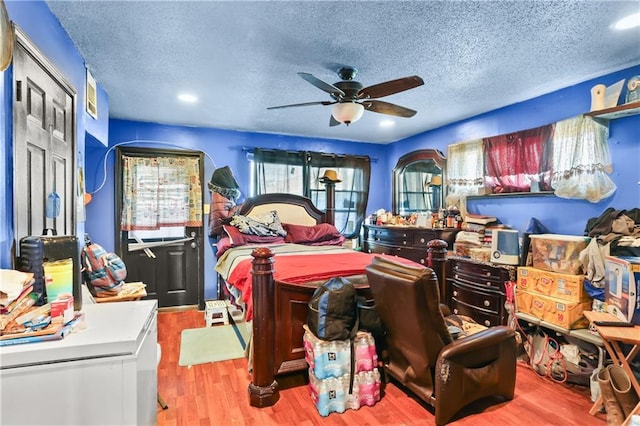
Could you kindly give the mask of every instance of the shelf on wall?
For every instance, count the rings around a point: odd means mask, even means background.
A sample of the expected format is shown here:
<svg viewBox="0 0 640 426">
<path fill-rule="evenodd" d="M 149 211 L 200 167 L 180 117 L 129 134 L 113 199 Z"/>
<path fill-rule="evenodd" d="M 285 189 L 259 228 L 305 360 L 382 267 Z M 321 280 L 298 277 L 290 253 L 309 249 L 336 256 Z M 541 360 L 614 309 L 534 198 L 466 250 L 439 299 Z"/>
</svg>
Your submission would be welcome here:
<svg viewBox="0 0 640 426">
<path fill-rule="evenodd" d="M 540 191 L 536 192 L 524 192 L 502 193 L 497 193 L 481 195 L 471 195 L 467 196 L 467 199 L 483 199 L 497 197 L 516 197 L 547 196 L 555 196 L 554 191 Z"/>
<path fill-rule="evenodd" d="M 614 107 L 596 111 L 592 111 L 584 114 L 585 115 L 593 118 L 606 124 L 607 120 L 617 119 L 621 118 L 640 114 L 640 102 L 632 102 L 634 103 L 625 104 Z"/>
</svg>

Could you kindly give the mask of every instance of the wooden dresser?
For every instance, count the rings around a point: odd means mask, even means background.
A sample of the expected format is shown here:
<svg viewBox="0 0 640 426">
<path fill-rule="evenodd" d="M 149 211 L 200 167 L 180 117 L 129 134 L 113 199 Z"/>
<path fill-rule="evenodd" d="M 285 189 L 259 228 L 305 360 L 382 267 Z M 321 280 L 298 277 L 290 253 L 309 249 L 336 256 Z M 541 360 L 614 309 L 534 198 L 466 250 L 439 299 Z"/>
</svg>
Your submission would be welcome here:
<svg viewBox="0 0 640 426">
<path fill-rule="evenodd" d="M 452 313 L 469 316 L 479 323 L 488 326 L 507 325 L 508 313 L 505 308 L 505 281 L 515 281 L 516 277 L 517 267 L 513 266 L 474 261 L 468 258 L 448 255 L 446 263 L 446 286 L 447 298 Z"/>
<path fill-rule="evenodd" d="M 364 252 L 393 255 L 409 259 L 421 264 L 426 265 L 427 249 L 427 244 L 434 239 L 440 239 L 448 242 L 448 249 L 452 251 L 455 237 L 459 230 L 452 228 L 445 228 L 435 229 L 411 226 L 390 226 L 364 225 L 364 231 L 363 248 Z"/>
</svg>

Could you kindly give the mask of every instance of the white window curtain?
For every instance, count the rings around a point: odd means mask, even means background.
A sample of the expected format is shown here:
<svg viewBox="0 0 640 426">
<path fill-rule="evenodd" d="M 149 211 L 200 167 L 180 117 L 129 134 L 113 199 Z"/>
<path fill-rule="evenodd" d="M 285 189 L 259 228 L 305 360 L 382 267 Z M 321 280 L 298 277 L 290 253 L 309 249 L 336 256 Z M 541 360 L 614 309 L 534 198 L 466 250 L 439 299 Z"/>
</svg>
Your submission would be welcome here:
<svg viewBox="0 0 640 426">
<path fill-rule="evenodd" d="M 482 139 L 479 139 L 451 145 L 448 147 L 447 164 L 447 195 L 446 199 L 447 205 L 460 205 L 462 200 L 469 195 L 477 195 L 482 194 L 484 187 L 484 167 L 483 144 Z"/>
<path fill-rule="evenodd" d="M 608 127 L 597 122 L 589 117 L 580 116 L 561 121 L 556 123 L 552 140 L 553 145 L 552 156 L 552 173 L 551 184 L 556 196 L 571 199 L 585 199 L 591 202 L 595 203 L 612 195 L 616 191 L 616 186 L 608 175 L 612 173 L 612 165 L 608 143 Z"/>
</svg>

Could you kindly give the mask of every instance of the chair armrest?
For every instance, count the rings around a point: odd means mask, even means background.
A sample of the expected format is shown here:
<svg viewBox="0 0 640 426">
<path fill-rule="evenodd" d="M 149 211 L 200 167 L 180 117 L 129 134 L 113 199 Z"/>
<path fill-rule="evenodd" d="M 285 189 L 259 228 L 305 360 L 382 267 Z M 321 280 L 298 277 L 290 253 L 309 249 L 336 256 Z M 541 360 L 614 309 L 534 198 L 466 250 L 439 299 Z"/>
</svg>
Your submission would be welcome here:
<svg viewBox="0 0 640 426">
<path fill-rule="evenodd" d="M 461 355 L 466 355 L 470 353 L 479 351 L 484 348 L 493 347 L 500 344 L 505 341 L 512 340 L 515 347 L 515 332 L 512 328 L 505 326 L 495 326 L 488 329 L 460 339 L 444 347 L 439 356 L 442 359 L 451 359 Z"/>
</svg>

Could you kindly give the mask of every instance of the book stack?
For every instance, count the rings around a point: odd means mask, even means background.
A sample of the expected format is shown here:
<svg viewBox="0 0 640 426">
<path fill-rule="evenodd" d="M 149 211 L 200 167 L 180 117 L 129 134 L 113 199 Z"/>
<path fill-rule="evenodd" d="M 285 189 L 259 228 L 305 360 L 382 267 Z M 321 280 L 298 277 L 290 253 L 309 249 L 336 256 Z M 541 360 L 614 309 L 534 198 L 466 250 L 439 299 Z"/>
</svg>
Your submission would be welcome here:
<svg viewBox="0 0 640 426">
<path fill-rule="evenodd" d="M 40 294 L 33 291 L 34 279 L 34 273 L 0 269 L 0 347 L 4 346 L 61 339 L 65 337 L 78 322 L 83 315 L 79 313 L 75 314 L 71 313 L 65 321 L 60 314 L 53 322 L 51 304 L 40 306 L 34 306 L 35 302 L 40 298 Z M 71 302 L 70 310 L 73 311 L 73 298 L 70 298 Z"/>
<path fill-rule="evenodd" d="M 31 297 L 34 282 L 33 273 L 23 272 L 11 270 L 0 269 L 0 333 L 12 324 L 17 317 L 31 308 L 35 302 L 35 298 Z"/>
</svg>

